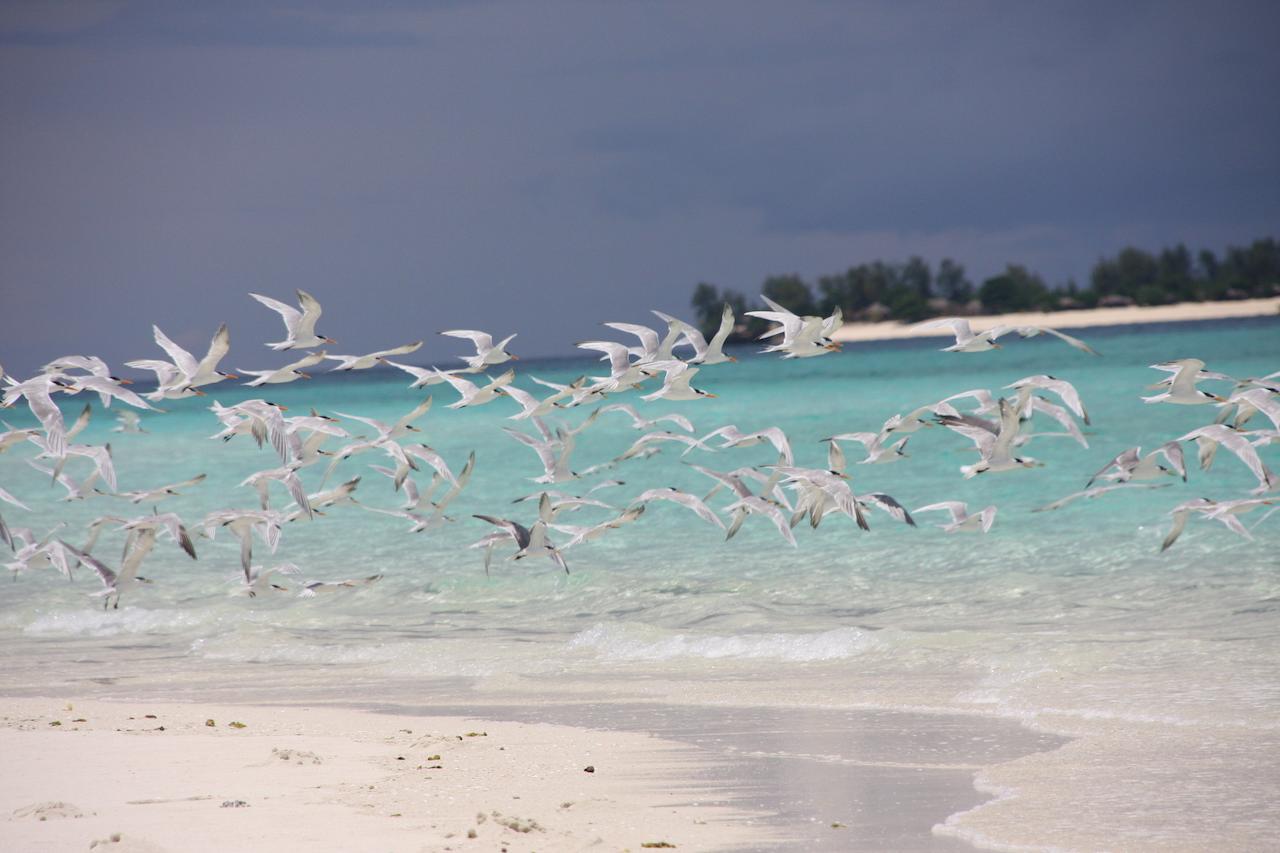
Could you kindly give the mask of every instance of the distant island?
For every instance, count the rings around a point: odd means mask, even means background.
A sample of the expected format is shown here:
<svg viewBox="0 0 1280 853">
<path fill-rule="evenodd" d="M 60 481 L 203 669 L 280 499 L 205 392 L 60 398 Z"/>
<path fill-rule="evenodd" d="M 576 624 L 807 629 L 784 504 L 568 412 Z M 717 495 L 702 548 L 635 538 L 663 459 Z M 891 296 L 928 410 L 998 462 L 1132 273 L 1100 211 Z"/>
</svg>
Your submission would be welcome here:
<svg viewBox="0 0 1280 853">
<path fill-rule="evenodd" d="M 839 306 L 846 322 L 875 323 L 886 321 L 912 323 L 938 316 L 973 316 L 1078 311 L 1082 309 L 1169 305 L 1176 303 L 1243 300 L 1280 296 L 1280 240 L 1264 237 L 1245 247 L 1228 247 L 1221 257 L 1207 248 L 1194 254 L 1182 244 L 1154 253 L 1128 246 L 1113 257 L 1103 257 L 1093 266 L 1088 287 L 1082 288 L 1073 279 L 1050 287 L 1041 276 L 1022 265 L 1009 264 L 1003 272 L 974 285 L 962 265 L 945 258 L 935 267 L 917 255 L 900 264 L 880 261 L 855 265 L 843 272 L 819 277 L 814 286 L 798 275 L 771 275 L 764 280 L 760 292 L 798 314 L 829 315 Z M 730 304 L 739 320 L 733 339 L 753 339 L 768 325 L 743 313 L 763 305 L 737 291 L 701 282 L 695 287 L 691 302 L 699 325 L 708 335 L 718 327 L 723 304 Z"/>
</svg>

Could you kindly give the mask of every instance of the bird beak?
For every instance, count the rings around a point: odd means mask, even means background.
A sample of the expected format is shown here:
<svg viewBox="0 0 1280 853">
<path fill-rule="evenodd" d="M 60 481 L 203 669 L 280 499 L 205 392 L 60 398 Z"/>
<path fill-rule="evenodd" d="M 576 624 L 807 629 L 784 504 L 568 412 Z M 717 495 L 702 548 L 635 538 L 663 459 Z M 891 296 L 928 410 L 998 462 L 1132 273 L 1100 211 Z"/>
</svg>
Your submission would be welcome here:
<svg viewBox="0 0 1280 853">
<path fill-rule="evenodd" d="M 192 389 L 193 393 L 198 396 L 206 396 L 205 392 L 202 391 L 198 389 Z"/>
<path fill-rule="evenodd" d="M 311 375 L 307 373 L 302 371 L 298 371 L 300 376 L 305 379 L 312 379 Z"/>
<path fill-rule="evenodd" d="M 325 343 L 332 344 L 336 344 L 337 341 L 328 337 L 323 337 L 321 338 Z"/>
<path fill-rule="evenodd" d="M 991 345 L 993 349 L 994 348 L 998 349 L 1003 348 L 1002 345 L 993 342 Z"/>
<path fill-rule="evenodd" d="M 223 378 L 230 379 L 239 379 L 240 377 L 239 375 L 232 373 L 227 373 Z"/>
<path fill-rule="evenodd" d="M 520 360 L 518 356 L 514 355 L 509 355 L 510 360 Z"/>
<path fill-rule="evenodd" d="M 115 378 L 115 381 L 119 384 L 124 385 L 128 385 L 133 384 L 133 380 L 127 379 Z"/>
<path fill-rule="evenodd" d="M 730 356 L 726 358 L 731 362 L 735 363 L 739 360 L 735 357 Z"/>
<path fill-rule="evenodd" d="M 713 393 L 708 392 L 705 396 L 710 398 L 714 398 L 718 397 L 718 395 Z"/>
</svg>

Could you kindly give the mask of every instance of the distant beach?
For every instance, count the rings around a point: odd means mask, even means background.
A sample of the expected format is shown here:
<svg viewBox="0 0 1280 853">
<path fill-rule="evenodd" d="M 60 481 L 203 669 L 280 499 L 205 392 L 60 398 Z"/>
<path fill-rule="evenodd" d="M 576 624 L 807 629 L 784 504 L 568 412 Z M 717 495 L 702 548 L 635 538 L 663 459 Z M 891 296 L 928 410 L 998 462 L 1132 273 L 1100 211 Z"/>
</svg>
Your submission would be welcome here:
<svg viewBox="0 0 1280 853">
<path fill-rule="evenodd" d="M 1280 315 L 1280 296 L 1229 301 L 1207 302 L 1192 302 L 1155 306 L 1136 306 L 1067 310 L 1052 312 L 1028 312 L 971 316 L 967 318 L 975 331 L 998 325 L 1042 325 L 1060 329 L 1215 320 L 1270 316 Z M 836 341 L 854 342 L 946 336 L 946 330 L 931 329 L 917 330 L 916 324 L 887 321 L 871 323 L 847 323 L 833 336 Z"/>
</svg>

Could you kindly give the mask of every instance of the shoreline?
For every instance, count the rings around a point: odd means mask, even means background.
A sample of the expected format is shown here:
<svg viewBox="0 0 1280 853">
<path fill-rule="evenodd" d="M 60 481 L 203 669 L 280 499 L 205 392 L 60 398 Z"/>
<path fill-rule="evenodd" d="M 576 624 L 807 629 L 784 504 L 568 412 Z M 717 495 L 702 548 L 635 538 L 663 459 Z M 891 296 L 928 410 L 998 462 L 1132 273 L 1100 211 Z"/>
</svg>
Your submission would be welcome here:
<svg viewBox="0 0 1280 853">
<path fill-rule="evenodd" d="M 1280 315 L 1280 296 L 1230 301 L 1182 303 L 1156 306 L 1133 306 L 1110 308 L 1077 309 L 1051 312 L 1025 312 L 968 316 L 968 320 L 975 331 L 981 331 L 996 325 L 1040 325 L 1060 329 L 1077 329 L 1101 327 L 1252 318 Z M 831 336 L 837 342 L 864 342 L 916 338 L 947 337 L 950 333 L 945 329 L 916 329 L 914 324 L 905 324 L 894 320 L 875 323 L 847 323 Z"/>
<path fill-rule="evenodd" d="M 499 848 L 512 852 L 553 849 L 636 850 L 668 844 L 683 850 L 882 849 L 960 851 L 973 849 L 967 840 L 937 829 L 994 801 L 976 782 L 975 773 L 1059 748 L 1069 739 L 1032 732 L 1018 722 L 987 717 L 877 710 L 691 706 L 609 701 L 536 706 L 478 703 L 443 705 L 270 705 L 130 700 L 8 697 L 0 701 L 0 743 L 10 771 L 0 780 L 0 847 L 29 850 L 93 849 L 124 853 L 200 850 L 454 850 Z"/>
</svg>

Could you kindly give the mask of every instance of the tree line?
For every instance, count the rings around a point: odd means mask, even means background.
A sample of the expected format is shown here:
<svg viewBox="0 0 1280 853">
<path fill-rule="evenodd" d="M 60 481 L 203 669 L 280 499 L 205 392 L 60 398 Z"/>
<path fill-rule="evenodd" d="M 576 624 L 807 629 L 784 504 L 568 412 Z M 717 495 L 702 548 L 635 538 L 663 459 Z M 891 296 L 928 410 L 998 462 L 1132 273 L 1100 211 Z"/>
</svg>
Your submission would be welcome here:
<svg viewBox="0 0 1280 853">
<path fill-rule="evenodd" d="M 1051 286 L 1040 275 L 1020 264 L 1008 264 L 1004 271 L 975 285 L 962 265 L 946 257 L 935 268 L 917 255 L 900 264 L 878 261 L 852 266 L 843 272 L 821 276 L 812 284 L 796 274 L 767 276 L 760 292 L 796 313 L 827 315 L 839 306 L 846 320 L 916 322 L 936 316 L 1019 312 L 1249 298 L 1280 294 L 1280 241 L 1264 237 L 1245 247 L 1228 247 L 1220 256 L 1208 248 L 1194 254 L 1182 243 L 1155 253 L 1128 246 L 1113 257 L 1101 257 L 1091 271 L 1089 286 L 1081 289 L 1074 280 Z M 719 325 L 722 306 L 728 303 L 745 327 L 738 332 L 754 338 L 767 325 L 742 315 L 757 306 L 756 300 L 737 291 L 701 281 L 694 289 L 692 301 L 700 327 L 710 335 Z"/>
</svg>

